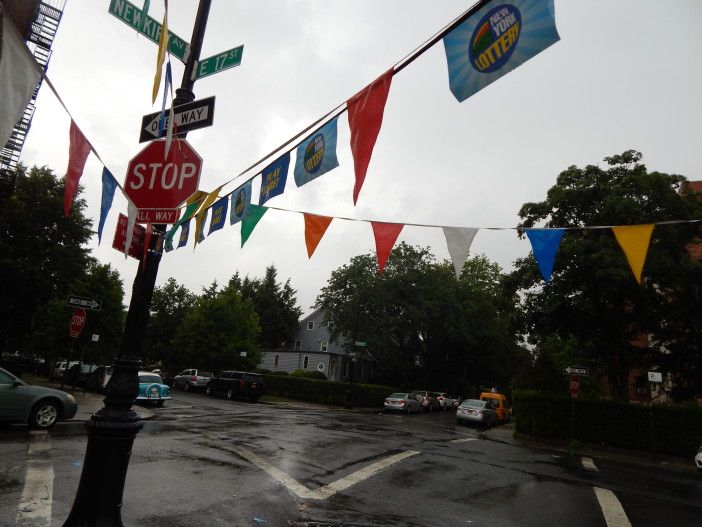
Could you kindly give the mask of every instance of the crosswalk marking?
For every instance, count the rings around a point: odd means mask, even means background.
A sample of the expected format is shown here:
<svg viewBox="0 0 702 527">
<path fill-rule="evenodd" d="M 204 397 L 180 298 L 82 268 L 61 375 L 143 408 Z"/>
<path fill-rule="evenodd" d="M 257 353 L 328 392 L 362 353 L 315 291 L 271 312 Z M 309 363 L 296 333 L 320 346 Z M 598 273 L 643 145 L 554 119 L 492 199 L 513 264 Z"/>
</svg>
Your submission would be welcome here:
<svg viewBox="0 0 702 527">
<path fill-rule="evenodd" d="M 582 456 L 581 461 L 582 464 L 585 469 L 590 471 L 597 472 L 599 471 L 594 462 L 591 458 L 587 457 L 583 457 Z"/>
<path fill-rule="evenodd" d="M 31 432 L 28 450 L 27 468 L 24 486 L 20 501 L 16 522 L 17 527 L 28 526 L 37 527 L 50 525 L 52 507 L 54 474 L 50 459 L 51 440 L 49 435 L 45 432 Z"/>
<path fill-rule="evenodd" d="M 598 501 L 603 513 L 607 526 L 608 527 L 632 527 L 621 504 L 614 493 L 609 490 L 597 487 L 593 487 Z"/>
</svg>

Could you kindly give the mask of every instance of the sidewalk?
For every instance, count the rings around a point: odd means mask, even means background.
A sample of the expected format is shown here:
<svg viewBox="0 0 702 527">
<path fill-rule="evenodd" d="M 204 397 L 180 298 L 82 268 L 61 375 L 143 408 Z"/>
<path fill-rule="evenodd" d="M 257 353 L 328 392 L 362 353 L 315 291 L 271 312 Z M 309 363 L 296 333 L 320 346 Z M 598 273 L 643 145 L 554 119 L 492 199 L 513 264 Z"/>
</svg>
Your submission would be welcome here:
<svg viewBox="0 0 702 527">
<path fill-rule="evenodd" d="M 515 436 L 514 422 L 489 429 L 478 435 L 483 439 L 522 447 L 590 457 L 596 459 L 602 459 L 627 464 L 667 469 L 686 472 L 697 472 L 692 458 L 687 459 L 664 455 L 657 455 L 655 463 L 649 452 L 602 446 L 579 444 L 572 449 L 568 441 L 539 437 L 528 438 L 519 434 Z"/>
<path fill-rule="evenodd" d="M 76 414 L 71 420 L 61 421 L 64 423 L 70 423 L 83 422 L 89 420 L 94 413 L 101 409 L 104 405 L 103 400 L 105 395 L 89 392 L 84 392 L 83 388 L 79 387 L 75 388 L 65 384 L 62 390 L 60 382 L 51 381 L 43 377 L 29 374 L 25 374 L 22 379 L 26 383 L 60 390 L 73 395 L 78 405 L 78 409 Z M 154 412 L 148 409 L 138 405 L 133 405 L 133 409 L 139 416 L 141 420 L 148 420 L 156 418 Z"/>
</svg>

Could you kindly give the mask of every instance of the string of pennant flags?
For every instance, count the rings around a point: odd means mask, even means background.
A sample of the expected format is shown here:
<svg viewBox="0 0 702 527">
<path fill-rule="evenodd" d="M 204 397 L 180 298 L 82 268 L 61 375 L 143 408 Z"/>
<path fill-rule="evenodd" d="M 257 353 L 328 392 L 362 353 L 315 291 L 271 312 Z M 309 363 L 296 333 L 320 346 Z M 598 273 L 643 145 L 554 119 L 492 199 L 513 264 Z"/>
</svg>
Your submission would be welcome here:
<svg viewBox="0 0 702 527">
<path fill-rule="evenodd" d="M 650 240 L 655 224 L 550 228 L 492 227 L 460 227 L 388 222 L 322 215 L 264 205 L 270 200 L 284 193 L 291 162 L 291 153 L 295 151 L 293 178 L 297 187 L 301 187 L 334 170 L 339 164 L 336 152 L 338 117 L 347 111 L 355 179 L 352 198 L 355 206 L 365 180 L 374 147 L 380 131 L 393 77 L 436 43 L 443 41 L 447 61 L 450 90 L 460 103 L 558 41 L 553 0 L 513 0 L 498 5 L 488 0 L 481 0 L 356 94 L 321 117 L 265 156 L 209 193 L 198 191 L 187 200 L 180 217 L 158 242 L 168 252 L 172 252 L 175 234 L 180 230 L 176 249 L 186 246 L 194 217 L 194 248 L 210 235 L 224 227 L 228 214 L 230 225 L 241 223 L 241 248 L 246 243 L 258 223 L 269 209 L 303 214 L 306 246 L 310 259 L 333 219 L 371 223 L 375 240 L 379 272 L 383 270 L 396 240 L 405 226 L 441 228 L 458 278 L 468 256 L 470 247 L 479 230 L 515 229 L 525 232 L 532 246 L 532 252 L 545 282 L 549 284 L 560 242 L 566 230 L 611 229 L 639 283 Z M 95 151 L 72 119 L 64 207 L 65 216 L 69 213 L 88 154 Z M 131 245 L 138 210 L 105 165 L 102 174 L 102 194 L 98 238 L 100 244 L 104 223 L 118 187 L 128 200 L 125 258 Z M 164 61 L 166 70 L 158 136 L 163 131 L 168 93 L 173 100 L 167 25 L 168 6 L 166 1 L 151 103 L 156 102 Z M 173 104 L 171 104 L 165 151 L 180 149 L 184 142 L 174 133 Z M 252 183 L 259 175 L 261 180 L 257 205 L 252 201 Z M 150 224 L 145 228 L 144 255 L 148 250 L 152 229 Z M 233 190 L 220 196 L 224 187 L 243 178 L 242 182 Z M 668 224 L 698 222 L 702 220 L 681 220 L 657 223 Z M 209 231 L 205 236 L 205 223 L 210 218 Z"/>
</svg>

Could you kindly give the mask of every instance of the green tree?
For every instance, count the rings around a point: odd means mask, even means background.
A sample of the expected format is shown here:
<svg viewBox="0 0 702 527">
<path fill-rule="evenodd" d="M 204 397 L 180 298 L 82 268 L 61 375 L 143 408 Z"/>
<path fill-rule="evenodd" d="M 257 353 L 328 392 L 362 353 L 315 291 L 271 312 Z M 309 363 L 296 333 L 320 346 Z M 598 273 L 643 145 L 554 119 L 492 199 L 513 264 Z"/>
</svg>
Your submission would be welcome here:
<svg viewBox="0 0 702 527">
<path fill-rule="evenodd" d="M 276 267 L 272 265 L 266 268 L 265 276 L 261 279 L 250 279 L 246 276 L 242 281 L 237 272 L 232 276 L 227 287 L 240 292 L 243 297 L 251 302 L 258 316 L 261 329 L 259 343 L 262 349 L 276 349 L 284 342 L 290 340 L 297 329 L 299 318 L 302 312 L 297 305 L 296 292 L 291 286 L 289 278 L 285 283 L 278 282 Z"/>
<path fill-rule="evenodd" d="M 29 171 L 21 164 L 16 170 L 16 189 L 0 208 L 0 275 L 4 279 L 0 296 L 0 350 L 12 352 L 21 348 L 26 337 L 38 328 L 38 318 L 51 302 L 56 302 L 72 293 L 69 286 L 79 281 L 94 263 L 86 246 L 91 234 L 92 222 L 84 216 L 85 202 L 80 196 L 80 187 L 70 216 L 66 218 L 63 213 L 64 181 L 56 178 L 52 171 L 45 167 L 34 167 Z"/>
<path fill-rule="evenodd" d="M 174 344 L 176 331 L 183 323 L 186 316 L 195 304 L 197 297 L 186 288 L 171 277 L 166 282 L 163 286 L 155 288 L 150 308 L 150 316 L 144 354 L 144 362 L 148 364 L 160 362 L 166 365 L 171 363 L 173 354 L 178 354 Z"/>
<path fill-rule="evenodd" d="M 568 230 L 563 238 L 555 264 L 552 283 L 545 287 L 532 258 L 518 260 L 510 284 L 522 292 L 524 316 L 523 330 L 537 349 L 549 339 L 576 344 L 578 355 L 590 366 L 606 374 L 612 395 L 621 398 L 626 396 L 629 369 L 663 365 L 678 378 L 678 384 L 700 392 L 701 345 L 699 322 L 702 318 L 702 303 L 696 293 L 702 284 L 701 264 L 692 260 L 685 247 L 700 230 L 697 224 L 658 225 L 654 231 L 644 270 L 644 283 L 640 286 L 633 277 L 625 258 L 610 229 Z M 561 173 L 543 201 L 524 204 L 519 212 L 523 227 L 574 227 L 640 224 L 702 218 L 702 203 L 693 196 L 679 194 L 683 176 L 648 171 L 641 161 L 641 154 L 632 150 L 605 159 L 607 168 L 591 165 L 581 168 L 572 166 Z M 651 334 L 654 345 L 645 350 L 633 343 L 642 334 Z M 661 345 L 669 350 L 670 355 L 661 354 Z"/>
<path fill-rule="evenodd" d="M 191 309 L 187 310 L 182 323 L 177 329 L 174 341 L 174 349 L 169 364 L 174 370 L 195 366 L 214 370 L 233 369 L 251 370 L 257 367 L 261 360 L 261 353 L 257 341 L 260 329 L 258 323 L 258 318 L 250 302 L 244 300 L 238 291 L 228 288 L 213 296 L 199 298 Z M 243 351 L 247 356 L 240 356 Z"/>
<path fill-rule="evenodd" d="M 460 280 L 456 280 L 452 265 L 448 262 L 437 262 L 428 250 L 401 243 L 392 251 L 383 274 L 377 274 L 375 256 L 371 254 L 356 256 L 347 264 L 334 271 L 317 299 L 316 307 L 323 308 L 333 340 L 342 338 L 351 347 L 355 340 L 366 341 L 370 352 L 378 361 L 383 374 L 382 382 L 403 386 L 407 388 L 425 385 L 435 389 L 443 388 L 456 392 L 482 386 L 507 385 L 518 350 L 514 341 L 513 314 L 514 299 L 506 296 L 501 283 L 503 276 L 498 266 L 481 256 L 471 259 L 467 262 Z"/>
</svg>

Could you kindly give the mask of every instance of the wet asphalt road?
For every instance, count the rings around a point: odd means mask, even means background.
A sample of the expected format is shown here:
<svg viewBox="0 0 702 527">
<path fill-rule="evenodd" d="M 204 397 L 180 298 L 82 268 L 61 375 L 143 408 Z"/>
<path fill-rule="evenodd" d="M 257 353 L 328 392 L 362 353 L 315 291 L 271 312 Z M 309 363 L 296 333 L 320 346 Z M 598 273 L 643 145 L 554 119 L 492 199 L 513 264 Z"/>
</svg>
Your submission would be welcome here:
<svg viewBox="0 0 702 527">
<path fill-rule="evenodd" d="M 309 405 L 272 405 L 208 398 L 200 394 L 175 393 L 175 399 L 156 409 L 157 419 L 147 423 L 135 442 L 125 490 L 123 514 L 125 525 L 154 526 L 320 526 L 324 525 L 385 526 L 608 526 L 656 526 L 674 523 L 677 527 L 702 525 L 702 478 L 689 474 L 595 460 L 598 472 L 584 469 L 581 459 L 479 439 L 477 429 L 455 425 L 454 413 L 409 416 L 351 412 Z M 60 526 L 70 510 L 79 479 L 85 448 L 85 436 L 71 434 L 76 428 L 59 424 L 50 435 L 50 460 L 53 482 L 50 525 Z M 31 442 L 37 437 L 0 429 L 0 526 L 16 526 Z M 614 510 L 608 496 L 614 496 Z"/>
</svg>

